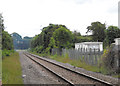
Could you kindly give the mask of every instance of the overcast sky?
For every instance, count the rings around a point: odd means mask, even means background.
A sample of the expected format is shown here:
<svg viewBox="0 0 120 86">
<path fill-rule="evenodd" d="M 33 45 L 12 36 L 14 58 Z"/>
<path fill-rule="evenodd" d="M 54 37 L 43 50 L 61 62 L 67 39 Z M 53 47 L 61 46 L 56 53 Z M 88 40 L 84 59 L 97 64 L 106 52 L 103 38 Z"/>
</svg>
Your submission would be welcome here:
<svg viewBox="0 0 120 86">
<path fill-rule="evenodd" d="M 118 1 L 120 0 L 0 0 L 0 14 L 1 12 L 4 18 L 4 22 L 6 29 L 4 29 L 10 33 L 16 32 L 23 36 L 29 36 L 31 37 L 36 35 L 40 33 L 42 28 L 49 25 L 49 23 L 56 24 L 61 24 L 65 25 L 72 31 L 76 30 L 82 34 L 83 35 L 85 35 L 87 30 L 86 28 L 92 23 L 90 22 L 100 21 L 101 23 L 105 23 L 109 26 L 111 25 L 118 26 Z"/>
</svg>

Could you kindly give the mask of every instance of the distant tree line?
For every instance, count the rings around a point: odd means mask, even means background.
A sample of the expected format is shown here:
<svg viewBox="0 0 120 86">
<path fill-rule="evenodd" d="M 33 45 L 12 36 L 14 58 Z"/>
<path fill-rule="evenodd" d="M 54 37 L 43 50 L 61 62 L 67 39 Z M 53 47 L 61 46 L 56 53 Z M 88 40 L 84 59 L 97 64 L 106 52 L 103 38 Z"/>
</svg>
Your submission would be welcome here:
<svg viewBox="0 0 120 86">
<path fill-rule="evenodd" d="M 85 33 L 92 32 L 92 37 L 93 41 L 104 42 L 104 47 L 109 46 L 112 44 L 110 43 L 114 43 L 114 39 L 116 38 L 120 38 L 120 29 L 116 26 L 110 26 L 107 28 L 106 29 L 106 24 L 102 24 L 101 22 L 92 22 L 90 27 L 89 25 L 87 28 L 87 32 Z"/>
<path fill-rule="evenodd" d="M 31 47 L 32 51 L 35 51 L 39 53 L 51 53 L 52 48 L 59 48 L 61 50 L 63 48 L 74 48 L 75 45 L 73 44 L 77 42 L 88 41 L 92 41 L 91 37 L 89 36 L 81 36 L 80 32 L 75 31 L 73 32 L 68 29 L 65 25 L 51 24 L 49 24 L 49 26 L 43 28 L 41 33 L 37 35 L 32 39 L 31 43 Z"/>
<path fill-rule="evenodd" d="M 30 44 L 32 37 L 27 37 L 27 36 L 22 39 L 22 38 L 19 34 L 14 32 L 14 33 L 11 34 L 13 39 L 14 49 L 26 49 L 30 48 Z"/>
<path fill-rule="evenodd" d="M 109 26 L 107 29 L 106 24 L 101 24 L 103 23 L 96 21 L 98 22 L 92 22 L 90 26 L 87 27 L 87 31 L 86 33 L 92 32 L 91 33 L 93 34 L 91 35 L 82 36 L 80 33 L 80 32 L 75 31 L 73 32 L 68 29 L 65 25 L 51 24 L 49 24 L 49 26 L 43 28 L 41 33 L 37 35 L 34 37 L 33 38 L 31 42 L 31 47 L 32 51 L 36 51 L 38 53 L 51 53 L 52 48 L 59 48 L 61 50 L 63 48 L 74 48 L 75 43 L 86 42 L 104 42 L 104 47 L 109 46 L 110 46 L 110 44 L 114 42 L 114 39 L 120 37 L 120 29 L 118 27 L 114 26 Z"/>
</svg>

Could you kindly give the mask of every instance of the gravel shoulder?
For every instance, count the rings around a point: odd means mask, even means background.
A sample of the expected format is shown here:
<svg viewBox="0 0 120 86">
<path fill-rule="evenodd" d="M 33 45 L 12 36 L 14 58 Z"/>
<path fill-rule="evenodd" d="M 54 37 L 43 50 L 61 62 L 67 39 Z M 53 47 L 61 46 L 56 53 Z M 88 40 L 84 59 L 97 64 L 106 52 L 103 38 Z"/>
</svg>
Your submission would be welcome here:
<svg viewBox="0 0 120 86">
<path fill-rule="evenodd" d="M 22 75 L 24 83 L 25 84 L 63 84 L 62 80 L 61 82 L 60 79 L 54 76 L 43 68 L 38 65 L 31 60 L 23 54 L 22 50 L 20 53 L 19 51 L 21 65 L 22 67 Z"/>
</svg>

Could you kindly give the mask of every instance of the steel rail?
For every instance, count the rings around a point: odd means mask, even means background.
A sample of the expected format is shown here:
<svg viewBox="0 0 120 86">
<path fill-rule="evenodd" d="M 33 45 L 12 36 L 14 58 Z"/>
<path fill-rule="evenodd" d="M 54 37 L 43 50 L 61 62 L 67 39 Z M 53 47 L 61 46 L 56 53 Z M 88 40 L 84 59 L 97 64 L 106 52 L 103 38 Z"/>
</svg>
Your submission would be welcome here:
<svg viewBox="0 0 120 86">
<path fill-rule="evenodd" d="M 39 59 L 43 60 L 54 65 L 58 66 L 67 70 L 78 74 L 91 79 L 99 82 L 104 84 L 108 86 L 116 86 L 114 85 L 113 84 L 106 81 L 104 81 L 95 77 L 88 75 L 84 73 L 80 73 L 79 71 L 75 71 L 66 67 L 61 65 L 48 60 L 40 57 L 36 55 L 34 55 L 30 53 L 24 53 L 27 57 L 28 55 L 26 54 L 32 55 L 30 56 L 37 57 Z M 74 83 L 70 82 L 72 81 L 69 81 L 63 77 L 59 75 L 56 75 L 59 76 L 61 79 L 61 77 L 65 79 L 64 80 L 68 82 L 69 84 L 74 86 Z M 56 73 L 48 68 L 48 67 L 45 68 L 52 72 L 56 74 L 55 75 L 57 74 Z M 37 60 L 36 62 L 39 64 L 40 64 Z M 33 60 L 31 57 L 30 58 Z M 41 64 L 41 66 L 42 66 L 42 65 Z"/>
<path fill-rule="evenodd" d="M 31 59 L 31 60 L 40 65 L 44 68 L 56 75 L 56 76 L 60 78 L 66 82 L 71 86 L 75 86 L 74 83 L 73 83 L 70 81 L 66 79 L 60 75 L 56 73 L 47 67 L 42 64 L 38 61 L 35 60 L 26 54 L 25 55 Z"/>
</svg>

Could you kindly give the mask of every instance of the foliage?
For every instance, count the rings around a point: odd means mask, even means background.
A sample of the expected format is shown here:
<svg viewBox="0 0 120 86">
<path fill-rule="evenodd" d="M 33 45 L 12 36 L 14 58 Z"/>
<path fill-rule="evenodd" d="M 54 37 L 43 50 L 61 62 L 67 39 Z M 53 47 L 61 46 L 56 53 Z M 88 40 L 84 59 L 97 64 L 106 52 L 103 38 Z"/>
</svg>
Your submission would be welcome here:
<svg viewBox="0 0 120 86">
<path fill-rule="evenodd" d="M 6 31 L 2 31 L 2 49 L 5 50 L 3 49 L 12 50 L 13 48 L 13 41 L 11 35 L 7 32 Z"/>
<path fill-rule="evenodd" d="M 2 83 L 5 84 L 23 84 L 23 81 L 21 75 L 22 77 L 22 73 L 21 69 L 22 71 L 21 66 L 19 59 L 19 54 L 18 53 L 14 53 L 9 56 L 4 58 L 2 62 L 2 73 L 3 71 L 2 76 Z"/>
<path fill-rule="evenodd" d="M 36 52 L 38 53 L 42 53 L 43 49 L 43 46 L 37 46 L 35 49 Z"/>
<path fill-rule="evenodd" d="M 49 24 L 49 26 L 43 28 L 41 33 L 37 35 L 32 39 L 31 44 L 31 48 L 35 50 L 36 50 L 38 51 L 36 52 L 42 53 L 43 52 L 47 53 L 51 52 L 51 49 L 55 47 L 62 48 L 58 45 L 62 44 L 62 47 L 64 44 L 64 47 L 68 47 L 68 45 L 70 45 L 69 41 L 63 39 L 64 37 L 67 37 L 69 38 L 70 36 L 68 35 L 72 34 L 72 32 L 68 30 L 66 26 L 65 25 Z M 54 35 L 52 34 L 56 34 L 58 32 L 57 29 L 61 29 L 60 30 L 62 29 L 64 33 L 60 32 L 59 34 L 52 36 Z M 61 38 L 62 40 L 63 44 L 60 42 Z M 59 35 L 64 36 L 62 37 L 60 37 L 61 36 Z M 65 44 L 64 43 L 67 43 L 67 45 Z M 57 35 L 58 35 L 60 36 L 58 37 Z M 60 40 L 57 39 L 59 38 Z M 37 50 L 39 50 L 40 48 L 40 51 Z M 66 39 L 68 38 L 65 38 Z M 41 48 L 40 47 L 41 45 Z M 39 46 L 39 49 L 38 48 Z"/>
<path fill-rule="evenodd" d="M 90 32 L 92 32 L 92 35 L 81 36 L 81 34 L 80 33 L 76 31 L 72 32 L 68 29 L 67 28 L 65 25 L 61 25 L 49 24 L 49 26 L 43 28 L 41 33 L 37 35 L 32 39 L 31 46 L 33 52 L 35 52 L 39 53 L 44 56 L 48 53 L 51 53 L 53 47 L 54 48 L 59 48 L 60 51 L 63 48 L 73 48 L 75 43 L 86 42 L 92 42 L 96 41 L 100 42 L 104 42 L 104 50 L 105 50 L 101 60 L 101 64 L 100 64 L 99 68 L 94 67 L 81 62 L 82 61 L 72 61 L 68 58 L 64 58 L 57 56 L 57 54 L 54 56 L 50 58 L 52 58 L 62 62 L 69 63 L 75 66 L 82 67 L 88 70 L 94 71 L 97 72 L 101 72 L 105 74 L 108 73 L 116 71 L 116 69 L 112 67 L 114 62 L 113 62 L 115 58 L 113 57 L 116 55 L 114 51 L 108 49 L 108 50 L 105 49 L 106 47 L 107 46 L 114 42 L 114 39 L 118 37 L 120 37 L 120 31 L 117 27 L 113 26 L 108 27 L 108 29 L 106 29 L 106 25 L 99 22 L 93 22 L 90 24 L 92 25 L 87 27 L 87 33 Z M 93 67 L 93 68 L 89 68 L 89 67 Z M 67 61 L 68 60 L 70 61 Z"/>
<path fill-rule="evenodd" d="M 49 26 L 43 28 L 41 33 L 37 35 L 34 37 L 33 38 L 31 42 L 31 50 L 34 50 L 32 51 L 36 50 L 36 52 L 43 53 L 43 52 L 46 53 L 51 53 L 53 47 L 54 48 L 59 48 L 61 50 L 63 48 L 73 48 L 75 47 L 75 43 L 85 42 L 92 41 L 92 36 L 81 36 L 80 32 L 75 31 L 73 32 L 72 32 L 68 29 L 67 28 L 65 25 L 49 24 Z M 42 47 L 41 49 L 40 47 L 41 45 Z M 38 48 L 39 47 L 39 50 Z"/>
<path fill-rule="evenodd" d="M 120 29 L 118 27 L 114 26 L 109 26 L 108 29 L 105 30 L 106 36 L 105 40 L 106 44 L 110 46 L 111 43 L 114 43 L 114 39 L 117 38 L 119 38 L 120 36 Z"/>
<path fill-rule="evenodd" d="M 4 30 L 4 23 L 2 22 L 4 22 L 1 12 L 0 15 L 0 31 Z"/>
<path fill-rule="evenodd" d="M 67 29 L 63 27 L 62 27 L 60 28 L 59 28 L 56 30 L 55 31 L 53 34 L 53 37 L 55 41 L 55 47 L 56 45 L 59 49 L 66 48 L 70 48 L 72 43 L 73 37 L 72 32 Z"/>
<path fill-rule="evenodd" d="M 13 41 L 11 35 L 7 31 L 4 31 L 4 23 L 3 22 L 4 20 L 3 20 L 2 14 L 0 14 L 0 39 L 2 39 L 2 41 L 0 41 L 0 44 L 1 44 L 1 42 L 2 42 L 2 50 L 12 50 L 13 49 Z M 6 52 L 7 54 L 6 55 L 8 55 L 8 52 Z M 2 34 L 2 37 L 1 37 L 1 34 Z M 1 46 L 1 45 L 0 46 Z"/>
<path fill-rule="evenodd" d="M 103 42 L 104 38 L 105 38 L 105 34 L 104 30 L 106 29 L 106 25 L 101 23 L 102 22 L 92 22 L 90 27 L 89 25 L 87 28 L 87 32 L 85 33 L 92 32 L 92 36 L 94 41 Z"/>
<path fill-rule="evenodd" d="M 30 43 L 32 38 L 31 37 L 27 37 L 27 36 L 22 39 L 22 38 L 19 34 L 14 32 L 15 33 L 12 33 L 13 42 L 14 46 L 14 49 L 26 49 L 30 48 Z"/>
<path fill-rule="evenodd" d="M 13 54 L 14 52 L 14 50 L 8 50 L 4 49 L 3 51 L 2 49 L 2 57 L 4 58 L 6 56 L 10 56 L 12 52 Z"/>
<path fill-rule="evenodd" d="M 117 53 L 117 51 L 112 49 L 116 46 L 112 45 L 111 46 L 104 50 L 103 57 L 102 55 L 101 63 L 100 63 L 102 67 L 103 67 L 108 70 L 108 74 L 113 74 L 118 73 L 118 68 L 115 68 L 115 63 L 116 65 L 115 60 L 116 59 L 119 57 L 116 57 Z"/>
<path fill-rule="evenodd" d="M 82 36 L 81 35 L 80 32 L 74 31 L 73 34 L 73 43 L 76 43 L 81 42 L 81 39 L 78 38 Z"/>
<path fill-rule="evenodd" d="M 81 42 L 89 42 L 93 41 L 92 36 L 80 36 L 79 38 Z"/>
<path fill-rule="evenodd" d="M 41 43 L 38 42 L 43 38 L 39 39 L 39 35 L 36 35 L 36 36 L 32 38 L 31 43 L 31 48 L 34 48 L 40 45 Z"/>
<path fill-rule="evenodd" d="M 76 67 L 84 68 L 86 70 L 96 72 L 100 72 L 105 73 L 107 71 L 103 68 L 101 68 L 101 69 L 95 66 L 92 66 L 85 63 L 80 60 L 73 60 L 72 58 L 72 60 L 68 57 L 67 53 L 64 58 L 62 55 L 62 57 L 57 55 L 51 56 L 49 57 L 55 60 L 60 62 L 69 64 Z"/>
<path fill-rule="evenodd" d="M 55 40 L 52 36 L 50 39 L 49 47 L 51 48 L 55 48 L 56 47 L 55 44 Z"/>
</svg>

